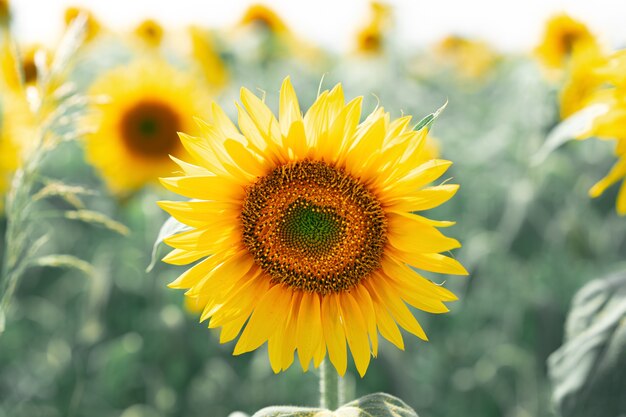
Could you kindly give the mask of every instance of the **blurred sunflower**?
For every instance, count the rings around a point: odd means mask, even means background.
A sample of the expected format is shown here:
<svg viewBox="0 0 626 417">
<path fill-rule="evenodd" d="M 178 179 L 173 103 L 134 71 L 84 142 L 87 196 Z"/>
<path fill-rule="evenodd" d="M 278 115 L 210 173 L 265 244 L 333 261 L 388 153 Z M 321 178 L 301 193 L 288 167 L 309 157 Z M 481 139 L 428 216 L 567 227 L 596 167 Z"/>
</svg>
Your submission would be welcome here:
<svg viewBox="0 0 626 417">
<path fill-rule="evenodd" d="M 535 54 L 541 63 L 549 70 L 560 70 L 564 69 L 572 55 L 590 48 L 594 49 L 598 49 L 599 45 L 595 37 L 583 23 L 574 19 L 566 14 L 557 14 L 547 21 L 541 43 L 535 49 Z"/>
<path fill-rule="evenodd" d="M 426 187 L 445 172 L 452 162 L 436 159 L 417 165 L 413 162 L 421 155 L 428 129 L 410 130 L 410 116 L 394 120 L 380 107 L 360 123 L 362 96 L 345 104 L 341 85 L 322 93 L 303 117 L 292 83 L 286 78 L 281 88 L 278 120 L 259 98 L 242 88 L 237 129 L 220 108 L 213 105 L 213 123 L 199 122 L 204 137 L 180 134 L 182 142 L 197 164 L 180 162 L 183 176 L 160 179 L 167 189 L 195 200 L 184 202 L 162 201 L 159 206 L 193 229 L 170 237 L 165 242 L 175 248 L 163 261 L 180 266 L 203 259 L 170 284 L 170 288 L 189 289 L 185 295 L 204 308 L 200 320 L 210 319 L 209 328 L 221 327 L 220 342 L 227 343 L 241 334 L 233 351 L 236 355 L 255 350 L 267 341 L 271 366 L 276 373 L 291 366 L 296 349 L 303 370 L 319 365 L 328 351 L 329 359 L 342 376 L 347 368 L 346 340 L 360 375 L 365 375 L 371 356 L 378 353 L 378 332 L 401 350 L 405 346 L 397 324 L 425 341 L 426 335 L 406 304 L 431 313 L 448 312 L 445 302 L 458 299 L 450 291 L 427 280 L 410 267 L 440 273 L 467 274 L 460 262 L 439 253 L 461 246 L 457 240 L 444 236 L 437 228 L 449 226 L 454 222 L 436 221 L 411 213 L 438 206 L 453 196 L 459 186 L 451 184 Z"/>
<path fill-rule="evenodd" d="M 85 41 L 89 42 L 96 38 L 102 31 L 102 27 L 100 23 L 93 13 L 89 10 L 85 8 L 77 7 L 73 6 L 67 8 L 64 13 L 64 18 L 65 26 L 68 27 L 74 19 L 76 19 L 80 14 L 84 14 L 86 16 L 85 33 Z"/>
<path fill-rule="evenodd" d="M 152 19 L 146 19 L 139 24 L 134 30 L 135 37 L 148 47 L 157 48 L 161 45 L 164 33 L 164 29 L 156 20 Z"/>
<path fill-rule="evenodd" d="M 377 2 L 370 2 L 370 16 L 369 21 L 364 24 L 358 31 L 356 37 L 356 51 L 360 53 L 371 53 L 375 54 L 383 51 L 386 33 L 391 25 L 391 7 L 385 3 Z"/>
<path fill-rule="evenodd" d="M 194 79 L 159 59 L 139 60 L 130 65 L 116 68 L 102 75 L 92 86 L 89 92 L 90 96 L 107 96 L 108 100 L 93 105 L 93 117 L 86 122 L 96 130 L 89 136 L 86 149 L 88 158 L 102 174 L 111 190 L 119 194 L 133 191 L 165 174 L 171 172 L 173 164 L 168 155 L 180 156 L 183 151 L 177 136 L 178 131 L 196 131 L 192 115 L 207 116 L 208 102 L 203 95 L 204 86 L 198 86 Z"/>
<path fill-rule="evenodd" d="M 597 84 L 602 87 L 597 90 L 592 98 L 594 102 L 607 104 L 607 111 L 595 118 L 590 129 L 579 137 L 584 139 L 593 136 L 601 139 L 616 140 L 615 154 L 619 158 L 608 174 L 594 185 L 589 191 L 590 196 L 595 198 L 603 194 L 605 190 L 622 179 L 616 202 L 616 210 L 621 215 L 626 215 L 626 184 L 623 180 L 626 176 L 626 131 L 624 127 L 626 123 L 626 51 L 622 50 L 609 57 L 605 65 L 596 70 L 596 76 L 600 78 Z"/>
<path fill-rule="evenodd" d="M 0 26 L 4 26 L 7 25 L 11 18 L 10 9 L 9 5 L 8 0 L 0 0 Z"/>
<path fill-rule="evenodd" d="M 559 94 L 560 115 L 563 120 L 574 113 L 601 99 L 602 94 L 599 94 L 600 88 L 604 82 L 604 78 L 598 71 L 606 65 L 607 59 L 599 49 L 591 48 L 582 53 L 572 56 L 571 60 L 565 81 Z"/>
<path fill-rule="evenodd" d="M 190 54 L 195 64 L 197 64 L 201 74 L 205 79 L 208 84 L 216 89 L 220 89 L 226 86 L 229 80 L 229 75 L 228 70 L 218 51 L 215 46 L 212 33 L 196 26 L 189 26 L 188 32 L 190 43 Z"/>
<path fill-rule="evenodd" d="M 451 35 L 442 39 L 435 45 L 434 50 L 437 61 L 444 65 L 451 67 L 459 74 L 465 77 L 472 78 L 479 78 L 485 75 L 489 70 L 493 68 L 498 58 L 497 54 L 486 42 L 472 39 L 456 35 Z"/>
<path fill-rule="evenodd" d="M 245 12 L 240 20 L 239 25 L 243 27 L 248 26 L 253 26 L 259 29 L 266 30 L 271 33 L 277 35 L 286 35 L 290 33 L 288 26 L 284 22 L 273 10 L 266 6 L 261 4 L 252 4 Z"/>
</svg>

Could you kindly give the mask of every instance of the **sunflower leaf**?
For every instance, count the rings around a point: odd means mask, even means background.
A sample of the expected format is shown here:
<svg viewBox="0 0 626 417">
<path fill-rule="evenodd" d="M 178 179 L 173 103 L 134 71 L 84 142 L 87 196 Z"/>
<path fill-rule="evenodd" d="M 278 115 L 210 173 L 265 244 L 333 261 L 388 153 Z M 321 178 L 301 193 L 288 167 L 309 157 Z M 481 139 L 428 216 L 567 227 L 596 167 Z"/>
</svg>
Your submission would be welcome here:
<svg viewBox="0 0 626 417">
<path fill-rule="evenodd" d="M 626 271 L 603 279 L 595 280 L 587 284 L 575 295 L 566 323 L 565 343 L 548 358 L 549 375 L 554 386 L 552 398 L 563 417 L 585 417 L 595 415 L 618 416 L 626 410 L 626 398 L 623 394 L 623 389 L 626 385 L 626 375 L 623 371 L 626 367 Z"/>
<path fill-rule="evenodd" d="M 169 217 L 164 223 L 161 228 L 153 246 L 151 257 L 151 261 L 147 268 L 146 267 L 146 272 L 150 273 L 156 264 L 158 249 L 161 243 L 167 238 L 175 234 L 190 230 L 192 228 L 180 222 L 172 217 Z"/>
<path fill-rule="evenodd" d="M 446 107 L 448 103 L 448 101 L 446 101 L 442 106 L 433 113 L 430 114 L 420 120 L 414 129 L 416 131 L 418 131 L 424 128 L 429 129 L 434 121 L 438 118 L 441 113 Z"/>
<path fill-rule="evenodd" d="M 360 398 L 349 403 L 341 407 L 332 414 L 335 417 L 418 417 L 417 413 L 409 406 L 400 399 L 385 393 L 374 393 Z"/>
<path fill-rule="evenodd" d="M 319 408 L 296 407 L 292 406 L 270 406 L 256 412 L 252 417 L 333 417 L 334 415 L 331 411 Z"/>
</svg>

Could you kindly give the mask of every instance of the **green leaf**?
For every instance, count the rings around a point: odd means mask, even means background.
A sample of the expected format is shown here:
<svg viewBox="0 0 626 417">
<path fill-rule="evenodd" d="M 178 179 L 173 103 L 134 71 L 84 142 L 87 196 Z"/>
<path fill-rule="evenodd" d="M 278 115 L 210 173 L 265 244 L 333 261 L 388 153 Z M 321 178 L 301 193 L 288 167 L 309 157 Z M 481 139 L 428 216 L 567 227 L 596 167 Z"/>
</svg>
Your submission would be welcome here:
<svg viewBox="0 0 626 417">
<path fill-rule="evenodd" d="M 565 341 L 564 345 L 551 355 L 548 360 L 549 375 L 553 384 L 553 400 L 563 417 L 616 416 L 626 413 L 626 397 L 623 392 L 626 385 L 626 300 L 626 271 L 604 279 L 594 280 L 583 287 L 575 296 L 567 319 Z"/>
<path fill-rule="evenodd" d="M 432 113 L 420 120 L 414 129 L 415 131 L 419 131 L 423 128 L 430 129 L 431 126 L 434 121 L 438 118 L 441 113 L 446 107 L 448 103 L 447 100 L 438 110 L 433 113 Z"/>
<path fill-rule="evenodd" d="M 333 417 L 333 413 L 328 410 L 317 408 L 298 407 L 290 406 L 271 406 L 258 411 L 251 417 Z"/>
<path fill-rule="evenodd" d="M 339 408 L 332 416 L 337 417 L 418 417 L 417 413 L 410 407 L 400 399 L 385 393 L 374 393 L 355 400 Z"/>
<path fill-rule="evenodd" d="M 164 223 L 161 228 L 153 246 L 151 258 L 151 261 L 145 272 L 150 272 L 156 264 L 157 260 L 157 255 L 158 249 L 160 245 L 166 238 L 178 233 L 190 230 L 192 228 L 178 221 L 172 217 L 169 217 Z"/>
</svg>

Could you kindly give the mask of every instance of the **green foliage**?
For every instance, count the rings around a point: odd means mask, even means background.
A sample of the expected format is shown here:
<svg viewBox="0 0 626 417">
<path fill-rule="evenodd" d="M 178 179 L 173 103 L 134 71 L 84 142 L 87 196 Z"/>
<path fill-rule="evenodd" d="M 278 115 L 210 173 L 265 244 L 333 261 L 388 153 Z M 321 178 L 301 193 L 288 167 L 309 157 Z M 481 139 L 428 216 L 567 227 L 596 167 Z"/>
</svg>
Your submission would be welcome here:
<svg viewBox="0 0 626 417">
<path fill-rule="evenodd" d="M 548 362 L 550 376 L 554 386 L 553 400 L 563 417 L 616 416 L 626 413 L 626 398 L 623 394 L 626 386 L 626 314 L 626 273 L 622 272 L 609 277 L 593 281 L 584 286 L 575 296 L 567 319 L 565 341 L 564 345 L 551 355 Z"/>
</svg>

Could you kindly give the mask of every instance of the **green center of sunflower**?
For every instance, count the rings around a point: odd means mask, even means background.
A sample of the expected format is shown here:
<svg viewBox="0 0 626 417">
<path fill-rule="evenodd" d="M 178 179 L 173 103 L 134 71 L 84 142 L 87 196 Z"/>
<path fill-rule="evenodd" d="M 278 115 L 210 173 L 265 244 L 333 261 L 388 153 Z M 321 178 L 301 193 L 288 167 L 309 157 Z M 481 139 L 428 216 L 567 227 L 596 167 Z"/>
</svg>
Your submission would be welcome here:
<svg viewBox="0 0 626 417">
<path fill-rule="evenodd" d="M 126 111 L 120 122 L 120 131 L 126 147 L 137 156 L 154 159 L 167 158 L 169 154 L 174 153 L 180 145 L 177 133 L 182 127 L 179 115 L 169 104 L 158 101 L 145 100 L 137 103 Z"/>
<path fill-rule="evenodd" d="M 242 210 L 243 242 L 257 263 L 271 278 L 273 282 L 279 282 L 297 289 L 324 294 L 348 290 L 379 267 L 386 241 L 386 217 L 379 202 L 366 186 L 342 170 L 322 162 L 300 161 L 280 166 L 248 188 Z"/>
<path fill-rule="evenodd" d="M 286 209 L 282 222 L 278 228 L 278 236 L 284 245 L 300 252 L 305 255 L 323 255 L 333 250 L 336 245 L 340 243 L 344 233 L 344 226 L 341 218 L 332 207 L 322 207 L 315 205 L 304 199 L 299 199 Z"/>
</svg>

